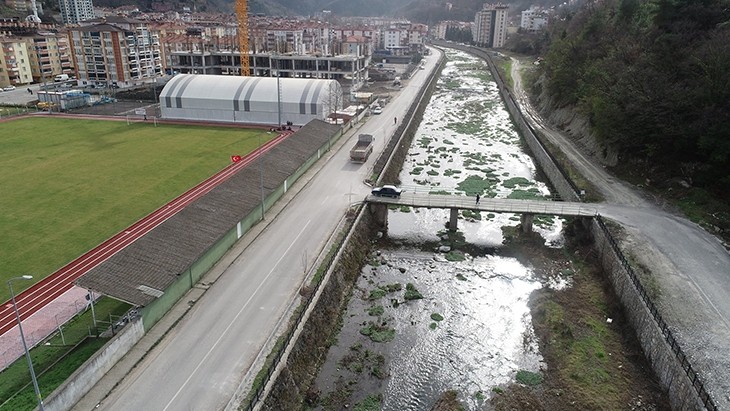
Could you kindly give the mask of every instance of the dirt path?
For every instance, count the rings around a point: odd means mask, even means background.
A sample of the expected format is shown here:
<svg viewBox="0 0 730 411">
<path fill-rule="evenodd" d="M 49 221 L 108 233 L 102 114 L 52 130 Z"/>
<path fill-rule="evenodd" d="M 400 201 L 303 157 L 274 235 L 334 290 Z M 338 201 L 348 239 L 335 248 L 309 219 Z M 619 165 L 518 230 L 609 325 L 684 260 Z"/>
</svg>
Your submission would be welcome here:
<svg viewBox="0 0 730 411">
<path fill-rule="evenodd" d="M 532 126 L 542 132 L 549 142 L 560 149 L 579 172 L 596 187 L 606 201 L 601 214 L 622 224 L 625 234 L 621 246 L 638 267 L 646 271 L 657 289 L 655 302 L 686 353 L 691 357 L 693 366 L 699 373 L 720 409 L 730 409 L 730 362 L 726 354 L 730 349 L 730 256 L 719 240 L 683 217 L 666 212 L 645 194 L 611 175 L 595 160 L 581 151 L 570 137 L 545 121 L 531 104 L 522 86 L 520 61 L 513 58 L 511 75 L 514 81 L 514 94 L 521 109 Z"/>
<path fill-rule="evenodd" d="M 522 66 L 518 59 L 512 58 L 511 75 L 514 81 L 514 94 L 521 109 L 530 124 L 536 129 L 542 132 L 545 137 L 554 145 L 560 147 L 562 151 L 586 179 L 594 184 L 606 201 L 613 204 L 621 204 L 642 207 L 650 207 L 650 202 L 645 199 L 643 195 L 623 182 L 610 175 L 601 165 L 594 161 L 573 144 L 573 140 L 547 123 L 531 104 L 523 88 L 520 70 Z"/>
</svg>

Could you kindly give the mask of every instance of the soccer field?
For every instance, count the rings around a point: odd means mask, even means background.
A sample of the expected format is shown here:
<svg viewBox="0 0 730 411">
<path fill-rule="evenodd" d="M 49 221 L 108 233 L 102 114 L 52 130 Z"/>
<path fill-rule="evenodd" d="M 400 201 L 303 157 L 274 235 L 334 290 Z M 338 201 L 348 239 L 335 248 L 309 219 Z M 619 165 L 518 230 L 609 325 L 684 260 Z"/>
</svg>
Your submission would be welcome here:
<svg viewBox="0 0 730 411">
<path fill-rule="evenodd" d="M 230 155 L 245 155 L 276 135 L 263 130 L 185 125 L 154 125 L 150 122 L 129 124 L 125 122 L 43 118 L 17 120 L 0 124 L 0 254 L 0 280 L 27 274 L 33 275 L 36 282 L 220 170 L 230 163 Z M 30 286 L 30 282 L 14 282 L 17 292 Z M 6 300 L 10 297 L 7 287 L 0 287 L 0 298 Z"/>
</svg>

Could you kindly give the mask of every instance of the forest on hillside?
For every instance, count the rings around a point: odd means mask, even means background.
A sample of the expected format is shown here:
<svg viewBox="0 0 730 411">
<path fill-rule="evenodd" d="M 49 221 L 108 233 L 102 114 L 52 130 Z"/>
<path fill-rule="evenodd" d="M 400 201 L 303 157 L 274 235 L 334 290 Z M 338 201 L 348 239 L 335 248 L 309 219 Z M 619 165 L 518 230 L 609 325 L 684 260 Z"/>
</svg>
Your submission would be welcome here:
<svg viewBox="0 0 730 411">
<path fill-rule="evenodd" d="M 541 68 L 545 77 L 544 86 L 557 107 L 572 106 L 587 116 L 597 137 L 618 149 L 621 164 L 643 165 L 696 187 L 703 187 L 728 200 L 730 190 L 730 0 L 600 0 L 586 2 L 579 9 L 567 12 L 551 24 L 548 45 Z"/>
</svg>

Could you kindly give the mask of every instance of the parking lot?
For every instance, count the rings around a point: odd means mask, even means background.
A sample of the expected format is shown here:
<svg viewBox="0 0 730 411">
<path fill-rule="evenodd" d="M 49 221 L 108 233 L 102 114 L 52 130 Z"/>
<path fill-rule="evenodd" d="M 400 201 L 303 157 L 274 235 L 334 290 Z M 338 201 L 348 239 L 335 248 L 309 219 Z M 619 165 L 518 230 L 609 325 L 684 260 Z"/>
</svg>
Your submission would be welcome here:
<svg viewBox="0 0 730 411">
<path fill-rule="evenodd" d="M 25 86 L 18 86 L 14 90 L 4 91 L 0 91 L 0 106 L 35 106 L 38 100 L 37 94 L 41 89 L 51 91 L 55 91 L 80 90 L 93 95 L 105 94 L 111 97 L 111 102 L 104 104 L 96 104 L 89 106 L 68 110 L 67 113 L 78 114 L 109 115 L 122 116 L 139 116 L 135 111 L 144 108 L 148 117 L 160 116 L 159 107 L 151 101 L 137 100 L 118 98 L 116 90 L 109 90 L 78 87 L 72 82 L 59 82 L 57 83 L 48 83 L 45 85 L 36 84 Z"/>
</svg>

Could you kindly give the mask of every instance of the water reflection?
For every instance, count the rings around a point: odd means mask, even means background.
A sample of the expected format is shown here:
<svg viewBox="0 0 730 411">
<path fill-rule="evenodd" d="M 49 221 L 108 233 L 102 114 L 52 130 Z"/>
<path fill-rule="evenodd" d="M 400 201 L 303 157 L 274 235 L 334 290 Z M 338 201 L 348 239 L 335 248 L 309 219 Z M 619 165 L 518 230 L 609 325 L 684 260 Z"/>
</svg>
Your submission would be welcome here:
<svg viewBox="0 0 730 411">
<path fill-rule="evenodd" d="M 517 370 L 539 371 L 542 362 L 532 327 L 528 301 L 531 292 L 544 286 L 557 287 L 566 285 L 549 279 L 543 284 L 533 276 L 532 270 L 512 258 L 491 255 L 472 257 L 460 262 L 447 261 L 443 254 L 414 249 L 425 242 L 436 242 L 449 217 L 448 210 L 403 208 L 389 211 L 387 235 L 392 244 L 405 244 L 406 248 L 378 250 L 370 265 L 365 266 L 349 305 L 338 341 L 330 350 L 316 382 L 324 398 L 346 390 L 349 404 L 354 404 L 374 393 L 381 393 L 383 411 L 428 410 L 445 390 L 458 390 L 460 401 L 470 410 L 477 410 L 491 396 L 493 388 L 513 381 Z M 400 177 L 404 189 L 437 194 L 441 190 L 464 195 L 539 199 L 549 195 L 548 187 L 537 179 L 533 160 L 523 152 L 519 139 L 484 63 L 462 52 L 447 52 L 449 60 L 414 139 Z M 462 213 L 458 225 L 468 243 L 492 248 L 503 244 L 502 226 L 517 226 L 520 218 L 512 214 Z M 549 217 L 536 217 L 534 228 L 552 246 L 562 246 L 562 220 Z M 376 343 L 361 333 L 368 324 L 376 324 L 394 332 L 392 340 Z M 375 371 L 362 360 L 356 368 L 342 360 L 363 354 L 371 358 L 382 356 L 385 372 Z M 411 282 L 424 298 L 405 302 L 403 287 Z M 346 382 L 337 389 L 337 381 Z"/>
<path fill-rule="evenodd" d="M 474 409 L 490 395 L 491 388 L 509 382 L 520 369 L 538 371 L 541 358 L 532 332 L 530 315 L 527 303 L 530 293 L 542 285 L 532 278 L 532 271 L 513 259 L 495 256 L 480 257 L 461 262 L 449 262 L 439 256 L 414 250 L 383 254 L 389 264 L 377 267 L 374 274 L 378 284 L 388 284 L 398 282 L 412 282 L 425 298 L 398 305 L 386 304 L 384 315 L 397 331 L 396 336 L 388 350 L 390 355 L 389 377 L 383 391 L 384 397 L 383 410 L 422 410 L 430 408 L 444 391 L 452 389 L 461 391 L 460 399 L 470 409 Z M 439 314 L 444 320 L 433 321 L 431 314 Z M 369 280 L 361 279 L 361 286 L 367 288 Z M 407 273 L 401 273 L 399 267 L 408 267 Z"/>
<path fill-rule="evenodd" d="M 438 82 L 438 87 L 424 113 L 424 119 L 417 132 L 399 178 L 406 190 L 437 192 L 442 191 L 454 192 L 473 196 L 478 192 L 481 196 L 540 199 L 550 195 L 548 187 L 536 179 L 536 168 L 533 161 L 522 149 L 519 136 L 512 123 L 484 62 L 462 52 L 451 51 L 446 54 L 449 60 Z M 448 220 L 448 211 L 423 209 L 390 213 L 388 233 L 391 238 L 433 242 L 437 233 Z M 487 246 L 497 246 L 503 243 L 501 226 L 517 226 L 519 219 L 516 215 L 480 213 L 476 215 L 469 215 L 459 221 L 459 227 L 470 243 Z M 534 227 L 546 240 L 548 245 L 561 246 L 562 220 L 550 217 L 538 219 Z"/>
</svg>

